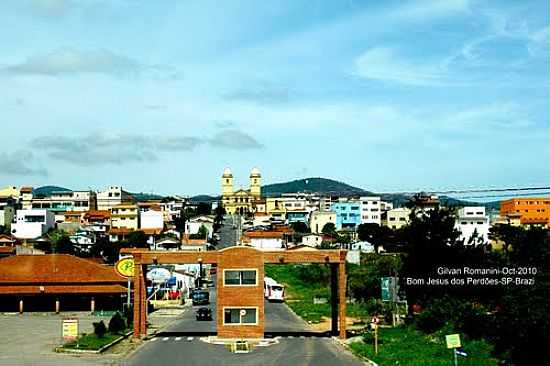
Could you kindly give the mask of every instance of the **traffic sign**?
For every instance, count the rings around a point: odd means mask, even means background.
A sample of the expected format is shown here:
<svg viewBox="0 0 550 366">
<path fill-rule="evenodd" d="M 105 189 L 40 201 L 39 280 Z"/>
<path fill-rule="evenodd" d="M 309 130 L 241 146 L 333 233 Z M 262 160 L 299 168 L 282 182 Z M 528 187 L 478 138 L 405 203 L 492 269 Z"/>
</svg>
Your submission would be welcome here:
<svg viewBox="0 0 550 366">
<path fill-rule="evenodd" d="M 449 335 L 446 335 L 446 340 L 447 348 L 451 349 L 452 348 L 460 348 L 461 346 L 460 335 L 458 334 L 453 334 Z"/>
<path fill-rule="evenodd" d="M 133 257 L 124 257 L 120 259 L 119 260 L 115 265 L 115 269 L 119 275 L 129 278 L 134 276 L 134 261 Z"/>
<path fill-rule="evenodd" d="M 78 336 L 78 319 L 74 318 L 66 318 L 68 319 L 63 319 L 62 324 L 62 338 L 65 340 L 75 340 Z"/>
<path fill-rule="evenodd" d="M 243 316 L 245 316 L 247 313 L 245 309 L 241 309 L 240 311 L 240 315 Z"/>
</svg>

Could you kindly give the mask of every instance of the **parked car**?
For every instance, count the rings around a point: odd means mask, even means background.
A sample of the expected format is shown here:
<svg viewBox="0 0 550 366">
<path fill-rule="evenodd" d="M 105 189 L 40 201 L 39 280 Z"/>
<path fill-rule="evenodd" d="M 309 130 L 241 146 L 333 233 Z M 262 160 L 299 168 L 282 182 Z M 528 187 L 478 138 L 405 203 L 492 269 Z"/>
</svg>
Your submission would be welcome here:
<svg viewBox="0 0 550 366">
<path fill-rule="evenodd" d="M 209 304 L 209 291 L 207 290 L 194 290 L 192 294 L 192 304 L 195 305 L 204 305 Z"/>
<path fill-rule="evenodd" d="M 203 308 L 199 308 L 196 313 L 196 320 L 199 321 L 211 321 L 212 319 L 212 313 L 211 309 L 206 307 L 201 307 Z"/>
</svg>

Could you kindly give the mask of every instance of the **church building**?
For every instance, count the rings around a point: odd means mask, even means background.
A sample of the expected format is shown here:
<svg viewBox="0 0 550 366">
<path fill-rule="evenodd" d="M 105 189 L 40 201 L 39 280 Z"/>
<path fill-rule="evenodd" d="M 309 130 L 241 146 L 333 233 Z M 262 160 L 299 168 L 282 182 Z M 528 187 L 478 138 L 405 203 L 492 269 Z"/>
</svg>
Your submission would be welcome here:
<svg viewBox="0 0 550 366">
<path fill-rule="evenodd" d="M 256 168 L 252 169 L 250 176 L 250 186 L 248 190 L 240 189 L 234 192 L 233 185 L 233 176 L 230 169 L 226 168 L 223 173 L 222 178 L 222 205 L 228 214 L 238 214 L 242 215 L 251 214 L 257 211 L 257 205 L 258 205 L 264 202 L 261 197 L 261 172 Z"/>
</svg>

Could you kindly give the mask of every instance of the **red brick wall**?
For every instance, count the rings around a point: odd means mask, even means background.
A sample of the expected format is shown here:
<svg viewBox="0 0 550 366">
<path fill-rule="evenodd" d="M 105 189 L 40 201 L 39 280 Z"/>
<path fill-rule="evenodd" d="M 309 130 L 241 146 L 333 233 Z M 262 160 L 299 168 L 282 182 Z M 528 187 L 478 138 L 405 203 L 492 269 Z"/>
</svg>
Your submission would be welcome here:
<svg viewBox="0 0 550 366">
<path fill-rule="evenodd" d="M 264 272 L 263 253 L 255 249 L 247 247 L 232 247 L 221 251 L 224 253 L 219 256 L 217 283 L 217 321 L 218 337 L 223 338 L 262 338 L 264 331 L 264 321 L 265 317 L 264 310 L 263 282 Z M 224 325 L 224 307 L 253 307 L 257 308 L 258 325 Z M 224 286 L 223 275 L 224 269 L 257 269 L 257 286 Z"/>
</svg>

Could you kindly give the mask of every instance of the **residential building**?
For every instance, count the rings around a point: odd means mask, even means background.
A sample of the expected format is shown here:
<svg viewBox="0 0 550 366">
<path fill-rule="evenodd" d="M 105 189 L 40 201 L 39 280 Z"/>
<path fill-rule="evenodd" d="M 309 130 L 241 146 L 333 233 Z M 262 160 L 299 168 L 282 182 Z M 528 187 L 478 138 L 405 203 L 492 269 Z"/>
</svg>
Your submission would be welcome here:
<svg viewBox="0 0 550 366">
<path fill-rule="evenodd" d="M 246 233 L 245 231 L 243 241 L 247 243 L 254 248 L 262 250 L 266 250 L 281 249 L 285 247 L 287 242 L 285 232 L 279 231 L 251 231 Z"/>
<path fill-rule="evenodd" d="M 475 232 L 480 241 L 487 243 L 489 239 L 488 234 L 489 236 L 490 221 L 488 216 L 485 211 L 485 207 L 481 206 L 470 206 L 468 207 L 464 207 L 458 210 L 455 227 L 460 233 L 460 239 L 464 240 L 464 244 L 474 244 L 469 241 L 473 238 Z"/>
<path fill-rule="evenodd" d="M 234 191 L 233 186 L 233 176 L 230 169 L 226 168 L 223 173 L 222 178 L 222 205 L 228 214 L 238 214 L 242 215 L 256 213 L 256 205 L 261 201 L 261 172 L 256 168 L 252 169 L 250 176 L 250 185 L 248 190 L 242 189 Z"/>
<path fill-rule="evenodd" d="M 304 210 L 301 211 L 295 210 L 291 211 L 287 211 L 286 218 L 286 219 L 289 224 L 293 223 L 300 222 L 307 224 L 308 222 L 308 218 L 309 214 L 308 211 Z"/>
<path fill-rule="evenodd" d="M 311 247 L 319 247 L 323 241 L 323 235 L 316 234 L 312 233 L 313 234 L 308 234 L 303 236 L 302 239 L 301 244 L 304 245 Z"/>
<path fill-rule="evenodd" d="M 51 228 L 55 227 L 55 215 L 51 212 L 47 210 L 38 210 L 32 209 L 30 210 L 18 210 L 16 214 L 16 222 L 12 224 L 12 228 L 11 231 L 14 236 L 19 239 L 34 239 L 43 235 Z"/>
<path fill-rule="evenodd" d="M 140 229 L 158 229 L 162 231 L 164 228 L 164 215 L 162 211 L 158 208 L 140 212 Z"/>
<path fill-rule="evenodd" d="M 104 211 L 95 210 L 93 211 L 89 211 L 85 213 L 82 220 L 82 224 L 85 225 L 88 230 L 98 233 L 106 233 L 110 230 L 111 226 L 111 212 L 106 210 Z"/>
<path fill-rule="evenodd" d="M 110 186 L 104 191 L 97 193 L 97 209 L 102 211 L 105 210 L 110 210 L 114 207 L 123 204 L 130 204 L 136 202 L 133 196 L 132 196 L 127 192 L 123 190 L 121 186 Z"/>
<path fill-rule="evenodd" d="M 514 198 L 500 202 L 500 213 L 502 217 L 507 217 L 511 220 L 519 218 L 520 223 L 523 225 L 533 225 L 550 226 L 550 198 L 546 197 L 533 197 L 529 198 Z"/>
<path fill-rule="evenodd" d="M 430 195 L 424 192 L 420 192 L 411 197 L 409 204 L 415 212 L 419 213 L 423 213 L 427 212 L 431 210 L 438 209 L 440 205 L 439 197 L 436 195 Z"/>
<path fill-rule="evenodd" d="M 386 212 L 385 217 L 386 215 L 384 222 L 386 226 L 392 229 L 399 229 L 409 224 L 410 218 L 411 210 L 407 208 L 396 208 L 390 210 Z"/>
<path fill-rule="evenodd" d="M 373 223 L 374 224 L 380 225 L 381 223 L 382 208 L 381 202 L 382 202 L 380 197 L 360 197 L 361 205 L 361 224 Z"/>
<path fill-rule="evenodd" d="M 6 228 L 7 230 L 11 232 L 11 227 L 15 217 L 16 211 L 14 207 L 10 206 L 3 206 L 0 210 L 0 227 Z"/>
<path fill-rule="evenodd" d="M 32 209 L 46 209 L 60 216 L 60 221 L 64 220 L 61 217 L 65 212 L 70 211 L 84 212 L 90 210 L 95 210 L 97 206 L 96 193 L 91 191 L 53 191 L 50 196 L 41 198 L 33 197 L 31 201 L 31 205 Z"/>
<path fill-rule="evenodd" d="M 133 204 L 121 204 L 111 208 L 111 228 L 124 228 L 132 230 L 136 230 L 140 227 L 139 222 L 139 210 L 137 205 Z"/>
<path fill-rule="evenodd" d="M 266 198 L 266 214 L 271 215 L 274 219 L 283 220 L 284 220 L 286 216 L 286 209 L 284 205 L 284 201 L 279 197 L 276 197 L 272 198 Z"/>
<path fill-rule="evenodd" d="M 204 216 L 199 216 L 189 219 L 185 224 L 185 234 L 191 235 L 192 234 L 198 234 L 201 226 L 204 226 L 208 231 L 208 238 L 211 238 L 213 233 L 214 218 L 211 216 L 202 215 Z"/>
<path fill-rule="evenodd" d="M 343 200 L 338 202 L 332 203 L 331 210 L 336 213 L 336 227 L 338 230 L 345 229 L 354 229 L 361 224 L 361 201 L 350 201 L 352 200 L 345 201 Z"/>
<path fill-rule="evenodd" d="M 32 209 L 33 189 L 33 188 L 28 186 L 24 186 L 20 188 L 20 194 L 19 201 L 21 202 L 22 208 L 22 209 L 27 210 L 28 210 Z"/>
<path fill-rule="evenodd" d="M 333 223 L 336 227 L 336 213 L 331 211 L 318 211 L 316 212 L 312 212 L 310 216 L 309 225 L 312 232 L 317 234 L 321 233 L 324 226 L 328 223 Z"/>
<path fill-rule="evenodd" d="M 374 245 L 366 241 L 359 241 L 361 242 L 352 243 L 351 246 L 351 250 L 355 250 L 360 252 L 363 253 L 374 253 L 375 249 Z"/>
</svg>

